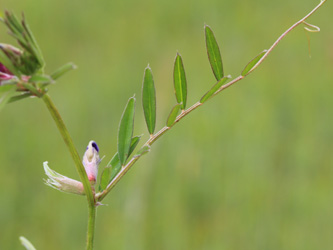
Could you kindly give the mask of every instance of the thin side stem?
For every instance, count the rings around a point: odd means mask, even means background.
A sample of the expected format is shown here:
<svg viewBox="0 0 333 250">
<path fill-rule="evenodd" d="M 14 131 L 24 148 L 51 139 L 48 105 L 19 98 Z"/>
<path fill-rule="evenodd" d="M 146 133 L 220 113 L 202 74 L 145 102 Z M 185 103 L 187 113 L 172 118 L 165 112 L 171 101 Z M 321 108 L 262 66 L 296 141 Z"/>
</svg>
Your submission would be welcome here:
<svg viewBox="0 0 333 250">
<path fill-rule="evenodd" d="M 307 19 L 315 12 L 317 11 L 317 9 L 321 7 L 327 0 L 321 0 L 321 2 L 310 12 L 304 17 L 294 24 L 281 35 L 273 44 L 267 51 L 265 54 L 256 64 L 248 73 L 249 74 L 259 66 L 271 52 L 277 45 L 288 33 L 294 29 L 299 25 L 303 23 Z"/>
<path fill-rule="evenodd" d="M 312 15 L 317 9 L 323 5 L 326 0 L 322 0 L 319 5 L 316 6 L 313 10 L 300 20 L 294 24 L 281 35 L 273 44 L 267 51 L 265 54 L 249 72 L 246 76 L 258 67 L 278 44 L 286 35 Z M 124 166 L 123 166 L 119 173 L 115 177 L 101 193 L 96 194 L 96 199 L 99 201 L 103 200 L 104 198 L 120 180 L 128 171 L 133 165 L 141 156 L 136 155 Z M 159 131 L 155 134 L 150 136 L 150 137 L 144 145 L 145 147 L 146 145 L 150 146 L 159 138 L 169 130 L 177 123 L 186 116 L 193 111 L 199 107 L 203 105 L 203 103 L 197 102 L 189 108 L 183 111 L 176 119 L 172 126 L 168 127 L 164 127 Z M 219 90 L 216 91 L 212 97 L 216 95 L 225 89 L 231 86 L 246 77 L 244 76 L 239 76 L 222 86 Z"/>
</svg>

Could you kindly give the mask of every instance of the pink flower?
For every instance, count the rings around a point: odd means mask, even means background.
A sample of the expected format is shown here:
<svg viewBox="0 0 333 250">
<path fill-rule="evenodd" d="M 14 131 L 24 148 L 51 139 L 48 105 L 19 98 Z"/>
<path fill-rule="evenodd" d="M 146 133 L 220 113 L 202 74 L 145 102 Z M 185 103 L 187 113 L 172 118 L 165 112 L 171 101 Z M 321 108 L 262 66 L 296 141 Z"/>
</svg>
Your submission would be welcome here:
<svg viewBox="0 0 333 250">
<path fill-rule="evenodd" d="M 15 78 L 15 77 L 4 65 L 0 63 L 0 84 L 1 86 L 3 82 Z"/>
<path fill-rule="evenodd" d="M 45 184 L 53 188 L 63 192 L 77 194 L 82 195 L 86 194 L 84 192 L 84 188 L 82 183 L 76 180 L 67 177 L 60 174 L 53 170 L 48 167 L 48 162 L 44 162 L 43 164 L 44 166 L 44 170 L 49 179 L 45 180 Z"/>
<path fill-rule="evenodd" d="M 99 149 L 95 141 L 90 141 L 88 145 L 85 153 L 83 157 L 83 164 L 85 168 L 88 178 L 91 184 L 93 185 L 95 184 L 98 172 L 98 166 L 100 162 L 99 151 Z"/>
<path fill-rule="evenodd" d="M 62 175 L 53 170 L 48 167 L 48 161 L 43 163 L 45 174 L 47 175 L 48 179 L 45 180 L 45 184 L 53 188 L 63 192 L 71 193 L 76 194 L 83 195 L 85 194 L 84 189 L 82 182 L 78 181 Z M 88 145 L 85 153 L 83 157 L 83 164 L 90 182 L 92 186 L 95 184 L 98 172 L 98 166 L 100 162 L 99 149 L 97 145 L 94 141 L 90 141 Z"/>
<path fill-rule="evenodd" d="M 10 75 L 13 75 L 4 65 L 0 63 L 0 72 L 3 73 Z"/>
</svg>

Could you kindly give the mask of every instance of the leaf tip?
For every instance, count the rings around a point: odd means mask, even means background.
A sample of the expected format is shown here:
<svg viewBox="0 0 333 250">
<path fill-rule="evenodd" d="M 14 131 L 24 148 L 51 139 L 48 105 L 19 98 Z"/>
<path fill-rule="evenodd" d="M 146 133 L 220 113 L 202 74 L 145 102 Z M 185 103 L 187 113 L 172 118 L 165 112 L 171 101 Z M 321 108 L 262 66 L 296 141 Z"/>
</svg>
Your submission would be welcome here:
<svg viewBox="0 0 333 250">
<path fill-rule="evenodd" d="M 147 71 L 151 71 L 150 72 L 152 75 L 152 70 L 149 64 L 148 64 L 144 71 L 144 73 L 145 75 Z"/>
<path fill-rule="evenodd" d="M 136 102 L 136 98 L 135 93 L 133 96 L 128 99 L 128 103 L 129 102 L 133 100 L 134 104 Z"/>
<path fill-rule="evenodd" d="M 73 70 L 79 69 L 78 68 L 78 66 L 76 64 L 72 63 L 71 62 L 71 66 Z"/>
<path fill-rule="evenodd" d="M 205 31 L 207 29 L 211 29 L 209 25 L 205 23 L 204 26 Z"/>
</svg>

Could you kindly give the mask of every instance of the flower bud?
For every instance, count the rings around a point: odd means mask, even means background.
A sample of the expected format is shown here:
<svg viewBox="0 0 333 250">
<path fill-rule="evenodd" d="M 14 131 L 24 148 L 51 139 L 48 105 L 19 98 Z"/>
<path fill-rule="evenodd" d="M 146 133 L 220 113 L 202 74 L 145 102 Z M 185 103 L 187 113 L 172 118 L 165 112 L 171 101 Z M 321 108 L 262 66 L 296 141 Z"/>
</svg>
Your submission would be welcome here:
<svg viewBox="0 0 333 250">
<path fill-rule="evenodd" d="M 1 62 L 0 65 L 0 86 L 4 84 L 5 82 L 14 78 L 16 78 L 16 76 L 14 76 Z"/>
<path fill-rule="evenodd" d="M 98 166 L 100 162 L 99 151 L 99 149 L 95 141 L 90 141 L 88 145 L 85 153 L 83 157 L 83 164 L 85 168 L 88 178 L 92 186 L 93 185 L 95 184 L 98 172 Z"/>
<path fill-rule="evenodd" d="M 0 72 L 5 74 L 12 75 L 13 75 L 1 62 L 0 64 Z"/>
<path fill-rule="evenodd" d="M 7 60 L 9 60 L 11 62 L 12 66 L 18 70 L 22 67 L 22 60 L 23 52 L 17 48 L 11 45 L 7 44 L 0 44 L 0 49 L 2 52 L 7 58 Z M 13 74 L 11 75 L 15 74 L 15 72 L 11 72 L 7 69 L 9 71 L 4 73 Z M 13 70 L 12 68 L 11 70 Z"/>
<path fill-rule="evenodd" d="M 83 184 L 80 182 L 76 180 L 69 178 L 58 173 L 48 167 L 48 163 L 47 161 L 43 163 L 45 174 L 49 177 L 47 178 L 49 179 L 45 180 L 45 184 L 53 188 L 63 192 L 71 193 L 76 194 L 83 195 L 85 194 Z"/>
<path fill-rule="evenodd" d="M 1 42 L 0 47 L 0 48 L 4 53 L 9 54 L 14 54 L 18 56 L 20 56 L 24 53 L 21 50 L 11 45 L 7 44 L 2 44 Z"/>
<path fill-rule="evenodd" d="M 4 84 L 5 84 L 6 81 L 13 79 L 17 79 L 17 77 L 15 76 L 0 72 L 0 86 Z"/>
</svg>

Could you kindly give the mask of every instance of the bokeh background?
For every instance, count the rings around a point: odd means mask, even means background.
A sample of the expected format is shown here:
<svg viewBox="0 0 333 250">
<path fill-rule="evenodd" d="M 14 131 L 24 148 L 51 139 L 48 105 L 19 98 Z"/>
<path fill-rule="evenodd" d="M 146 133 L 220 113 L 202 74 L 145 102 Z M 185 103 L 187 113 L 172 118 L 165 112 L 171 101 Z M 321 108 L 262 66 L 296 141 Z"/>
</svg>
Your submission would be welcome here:
<svg viewBox="0 0 333 250">
<path fill-rule="evenodd" d="M 331 249 L 333 242 L 333 97 L 333 55 L 332 4 L 329 0 L 309 21 L 321 27 L 322 33 L 310 34 L 312 58 L 309 58 L 308 43 L 304 29 L 300 27 L 285 38 L 258 70 L 187 117 L 153 145 L 152 152 L 141 159 L 103 202 L 109 205 L 98 208 L 95 249 L 166 249 L 247 249 L 296 250 Z M 148 138 L 140 100 L 143 71 L 149 62 L 153 72 L 157 92 L 158 128 L 164 126 L 168 113 L 175 102 L 172 78 L 173 62 L 177 51 L 182 54 L 188 81 L 188 104 L 196 102 L 215 82 L 206 55 L 203 27 L 205 23 L 211 26 L 220 45 L 226 73 L 236 77 L 251 58 L 271 45 L 281 33 L 311 10 L 320 1 L 300 0 L 262 1 L 258 0 L 154 1 L 65 0 L 49 1 L 1 0 L 1 9 L 13 10 L 18 14 L 23 11 L 44 53 L 49 73 L 67 61 L 74 61 L 79 68 L 60 79 L 55 86 L 50 87 L 50 93 L 69 129 L 79 151 L 82 155 L 89 140 L 94 139 L 100 147 L 104 166 L 116 151 L 116 137 L 119 119 L 129 97 L 136 93 L 137 101 L 135 134 L 144 134 L 143 141 Z M 50 167 L 67 176 L 78 178 L 73 163 L 55 126 L 41 100 L 29 99 L 6 106 L 0 115 L 0 250 L 23 249 L 18 240 L 19 235 L 23 235 L 33 242 L 38 250 L 84 249 L 87 218 L 86 198 L 58 192 L 44 185 L 42 162 L 48 160 Z M 14 43 L 2 25 L 0 29 L 1 42 Z"/>
</svg>

